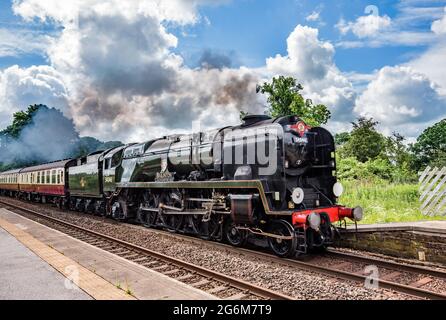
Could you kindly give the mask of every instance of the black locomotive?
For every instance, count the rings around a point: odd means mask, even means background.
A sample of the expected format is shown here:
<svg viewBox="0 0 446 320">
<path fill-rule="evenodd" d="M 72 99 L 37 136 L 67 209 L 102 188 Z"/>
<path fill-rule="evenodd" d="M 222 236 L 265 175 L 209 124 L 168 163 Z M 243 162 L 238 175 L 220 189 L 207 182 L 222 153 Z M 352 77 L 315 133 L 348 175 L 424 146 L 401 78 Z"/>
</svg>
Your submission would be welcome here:
<svg viewBox="0 0 446 320">
<path fill-rule="evenodd" d="M 138 144 L 132 144 L 92 154 L 86 157 L 63 162 L 66 178 L 58 179 L 65 193 L 40 195 L 20 186 L 21 174 L 19 169 L 16 194 L 32 199 L 49 199 L 61 206 L 66 206 L 73 210 L 105 215 L 118 220 L 133 220 L 150 227 L 191 234 L 215 241 L 226 241 L 235 246 L 243 246 L 249 237 L 265 237 L 274 253 L 284 257 L 328 246 L 333 242 L 336 229 L 332 223 L 348 218 L 358 222 L 362 217 L 362 208 L 351 209 L 335 204 L 342 191 L 342 186 L 337 182 L 334 139 L 328 131 L 320 127 L 312 128 L 308 126 L 295 115 L 273 119 L 263 115 L 245 117 L 242 125 L 186 135 L 172 135 Z M 5 190 L 0 181 L 0 189 Z"/>
</svg>

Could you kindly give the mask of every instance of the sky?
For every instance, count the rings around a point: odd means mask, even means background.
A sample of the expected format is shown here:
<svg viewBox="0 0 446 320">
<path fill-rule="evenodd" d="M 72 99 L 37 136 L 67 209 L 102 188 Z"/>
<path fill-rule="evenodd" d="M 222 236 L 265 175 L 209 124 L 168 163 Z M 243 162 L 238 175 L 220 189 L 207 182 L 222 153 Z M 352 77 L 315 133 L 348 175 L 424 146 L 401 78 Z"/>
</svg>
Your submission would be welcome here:
<svg viewBox="0 0 446 320">
<path fill-rule="evenodd" d="M 446 117 L 446 0 L 361 1 L 233 0 L 76 0 L 68 1 L 46 0 L 0 0 L 0 129 L 10 122 L 13 113 L 35 103 L 42 103 L 60 110 L 73 121 L 81 135 L 91 135 L 106 140 L 141 141 L 167 134 L 191 131 L 193 121 L 200 120 L 203 129 L 238 124 L 240 110 L 262 114 L 266 108 L 265 97 L 255 93 L 255 86 L 279 75 L 294 76 L 304 87 L 304 96 L 329 107 L 333 117 L 326 126 L 334 132 L 350 130 L 352 121 L 361 116 L 372 117 L 380 122 L 380 128 L 386 135 L 397 131 L 412 141 L 427 127 Z"/>
</svg>

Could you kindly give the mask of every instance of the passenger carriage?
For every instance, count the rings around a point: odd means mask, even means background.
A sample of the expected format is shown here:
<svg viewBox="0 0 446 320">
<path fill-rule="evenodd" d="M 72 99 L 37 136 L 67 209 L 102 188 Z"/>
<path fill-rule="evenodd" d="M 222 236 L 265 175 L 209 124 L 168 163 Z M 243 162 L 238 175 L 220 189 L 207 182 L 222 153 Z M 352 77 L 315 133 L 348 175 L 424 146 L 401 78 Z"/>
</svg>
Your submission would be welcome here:
<svg viewBox="0 0 446 320">
<path fill-rule="evenodd" d="M 18 181 L 20 186 L 20 193 L 21 197 L 31 200 L 46 202 L 53 202 L 57 204 L 60 204 L 62 200 L 66 198 L 68 191 L 68 168 L 73 162 L 73 160 L 64 160 L 60 161 L 54 162 L 26 168 L 21 170 L 18 177 Z"/>
<path fill-rule="evenodd" d="M 0 173 L 0 193 L 3 195 L 15 196 L 19 191 L 19 184 L 18 180 L 20 171 L 22 169 L 16 169 L 14 170 L 6 171 Z"/>
</svg>

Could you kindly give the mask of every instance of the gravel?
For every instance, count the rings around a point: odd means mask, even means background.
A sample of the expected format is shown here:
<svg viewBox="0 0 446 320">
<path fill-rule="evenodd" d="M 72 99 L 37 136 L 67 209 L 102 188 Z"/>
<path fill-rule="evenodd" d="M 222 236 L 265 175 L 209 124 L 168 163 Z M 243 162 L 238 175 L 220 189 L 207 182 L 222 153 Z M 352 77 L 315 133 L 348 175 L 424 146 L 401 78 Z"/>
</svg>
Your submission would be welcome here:
<svg viewBox="0 0 446 320">
<path fill-rule="evenodd" d="M 179 240 L 177 236 L 153 231 L 144 227 L 121 223 L 111 220 L 74 212 L 61 211 L 53 207 L 26 203 L 8 198 L 6 201 L 53 216 L 76 225 L 126 241 L 185 261 L 194 264 L 276 291 L 280 292 L 298 299 L 387 299 L 395 299 L 400 300 L 413 299 L 413 297 L 385 289 L 366 288 L 360 283 L 338 279 L 320 274 L 284 265 L 242 253 L 236 253 L 224 248 L 215 247 L 210 243 L 183 240 Z"/>
</svg>

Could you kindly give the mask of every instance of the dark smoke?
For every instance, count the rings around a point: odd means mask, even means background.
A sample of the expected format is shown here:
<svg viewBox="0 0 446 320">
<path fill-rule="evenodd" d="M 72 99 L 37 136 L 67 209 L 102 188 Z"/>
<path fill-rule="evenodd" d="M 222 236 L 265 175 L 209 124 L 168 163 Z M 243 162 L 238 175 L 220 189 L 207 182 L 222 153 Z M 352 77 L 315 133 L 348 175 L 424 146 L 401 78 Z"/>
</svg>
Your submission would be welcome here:
<svg viewBox="0 0 446 320">
<path fill-rule="evenodd" d="M 240 77 L 238 76 L 232 76 L 229 80 L 214 97 L 215 102 L 220 105 L 227 105 L 231 103 L 235 103 L 240 109 L 247 108 L 252 108 L 252 104 L 256 102 L 256 94 L 255 87 L 257 83 L 257 79 L 250 74 L 246 74 Z"/>
</svg>

